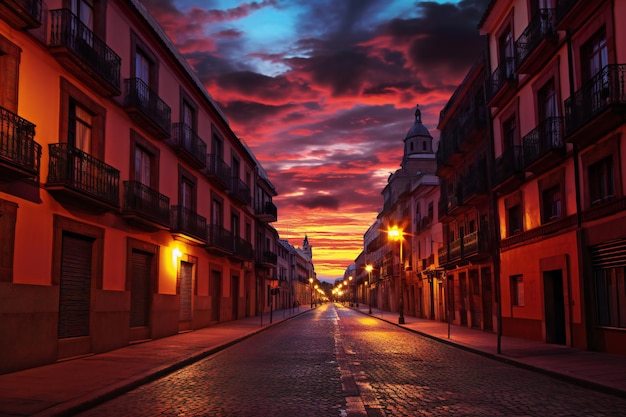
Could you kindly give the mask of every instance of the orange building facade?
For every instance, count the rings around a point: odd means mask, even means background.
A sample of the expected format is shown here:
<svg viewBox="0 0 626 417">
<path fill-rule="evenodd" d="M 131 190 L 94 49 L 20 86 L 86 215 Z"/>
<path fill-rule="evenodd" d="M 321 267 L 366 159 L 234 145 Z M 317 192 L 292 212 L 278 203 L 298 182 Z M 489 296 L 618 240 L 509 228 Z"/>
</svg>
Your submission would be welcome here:
<svg viewBox="0 0 626 417">
<path fill-rule="evenodd" d="M 277 220 L 277 210 L 271 199 L 277 194 L 250 150 L 235 136 L 223 114 L 169 40 L 139 2 L 110 0 L 11 0 L 0 4 L 0 231 L 0 373 L 5 373 L 79 356 L 107 351 L 143 340 L 158 338 L 224 321 L 258 314 L 266 304 L 266 288 L 275 277 L 277 232 L 268 224 Z"/>
<path fill-rule="evenodd" d="M 490 73 L 486 82 L 486 95 L 492 121 L 494 164 L 492 185 L 496 195 L 499 235 L 502 324 L 503 334 L 529 338 L 581 348 L 626 354 L 626 293 L 624 272 L 626 267 L 626 219 L 623 178 L 624 166 L 624 113 L 626 102 L 626 46 L 624 28 L 616 23 L 626 18 L 626 3 L 618 1 L 556 1 L 517 0 L 492 2 L 480 25 L 480 31 L 488 37 Z"/>
</svg>

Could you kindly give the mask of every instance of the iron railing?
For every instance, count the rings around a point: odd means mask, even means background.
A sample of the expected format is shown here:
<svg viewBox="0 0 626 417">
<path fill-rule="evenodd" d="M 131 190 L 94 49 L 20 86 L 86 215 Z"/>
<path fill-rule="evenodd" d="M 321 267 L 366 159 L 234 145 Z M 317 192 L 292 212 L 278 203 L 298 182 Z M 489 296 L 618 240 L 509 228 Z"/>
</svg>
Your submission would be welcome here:
<svg viewBox="0 0 626 417">
<path fill-rule="evenodd" d="M 486 83 L 488 101 L 492 99 L 504 86 L 508 82 L 515 79 L 515 57 L 506 57 L 489 77 Z"/>
<path fill-rule="evenodd" d="M 171 108 L 160 98 L 156 92 L 152 90 L 146 82 L 139 78 L 130 78 L 125 80 L 125 87 L 126 91 L 125 100 L 125 107 L 132 107 L 142 112 L 144 115 L 165 132 L 169 132 L 171 125 Z"/>
<path fill-rule="evenodd" d="M 258 215 L 265 215 L 271 217 L 275 219 L 277 218 L 277 209 L 276 205 L 269 201 L 264 203 L 260 202 L 256 202 L 255 213 Z"/>
<path fill-rule="evenodd" d="M 220 226 L 214 224 L 210 224 L 207 229 L 208 235 L 208 246 L 218 248 L 224 251 L 228 252 L 232 252 L 234 245 L 233 236 L 231 232 Z"/>
<path fill-rule="evenodd" d="M 206 151 L 207 147 L 206 144 L 197 134 L 192 128 L 184 123 L 181 122 L 173 124 L 172 132 L 172 140 L 174 145 L 185 150 L 195 160 L 203 166 L 206 166 L 206 159 L 207 155 Z"/>
<path fill-rule="evenodd" d="M 566 122 L 566 133 L 569 135 L 587 123 L 597 115 L 607 108 L 615 104 L 626 105 L 626 64 L 613 64 L 606 66 L 597 74 L 588 81 L 582 88 L 575 92 L 572 96 L 565 100 Z"/>
<path fill-rule="evenodd" d="M 560 117 L 549 117 L 538 126 L 522 138 L 523 148 L 523 162 L 525 168 L 552 150 L 563 149 L 564 145 L 563 135 L 564 133 L 564 119 Z"/>
<path fill-rule="evenodd" d="M 237 199 L 242 203 L 249 205 L 252 199 L 251 196 L 251 190 L 242 180 L 237 177 L 232 177 L 231 188 L 231 195 Z"/>
<path fill-rule="evenodd" d="M 94 71 L 109 83 L 119 90 L 120 86 L 120 76 L 121 58 L 102 40 L 98 37 L 68 9 L 58 9 L 50 11 L 51 15 L 51 21 L 50 46 L 55 47 L 65 47 L 73 52 Z"/>
<path fill-rule="evenodd" d="M 229 187 L 230 185 L 232 174 L 231 168 L 224 162 L 222 158 L 215 154 L 208 154 L 206 157 L 207 162 L 206 173 L 208 175 L 213 176 L 220 180 L 225 187 Z"/>
<path fill-rule="evenodd" d="M 41 153 L 41 145 L 34 141 L 35 131 L 35 125 L 4 108 L 0 107 L 0 159 L 11 165 L 29 172 L 36 176 L 39 174 Z"/>
<path fill-rule="evenodd" d="M 173 233 L 179 233 L 207 242 L 207 230 L 206 219 L 190 209 L 183 206 L 171 206 L 171 228 Z"/>
<path fill-rule="evenodd" d="M 516 55 L 518 66 L 537 48 L 543 39 L 556 35 L 556 31 L 555 27 L 556 23 L 556 16 L 555 9 L 544 8 L 539 10 L 529 23 L 529 24 L 520 36 L 515 43 L 516 51 Z"/>
<path fill-rule="evenodd" d="M 62 186 L 70 188 L 110 204 L 119 207 L 119 184 L 120 172 L 113 167 L 73 146 L 66 143 L 49 144 L 49 161 L 47 186 Z"/>
<path fill-rule="evenodd" d="M 253 260 L 254 256 L 254 251 L 251 243 L 240 237 L 235 236 L 233 239 L 233 255 L 241 259 L 249 260 Z"/>
<path fill-rule="evenodd" d="M 513 146 L 504 151 L 500 157 L 496 158 L 495 163 L 495 184 L 499 184 L 511 177 L 521 172 L 522 160 L 522 146 Z"/>
<path fill-rule="evenodd" d="M 162 225 L 167 226 L 170 224 L 170 198 L 151 188 L 137 181 L 124 181 L 124 204 L 123 208 L 124 212 L 129 212 L 134 213 L 141 217 L 153 220 Z"/>
</svg>

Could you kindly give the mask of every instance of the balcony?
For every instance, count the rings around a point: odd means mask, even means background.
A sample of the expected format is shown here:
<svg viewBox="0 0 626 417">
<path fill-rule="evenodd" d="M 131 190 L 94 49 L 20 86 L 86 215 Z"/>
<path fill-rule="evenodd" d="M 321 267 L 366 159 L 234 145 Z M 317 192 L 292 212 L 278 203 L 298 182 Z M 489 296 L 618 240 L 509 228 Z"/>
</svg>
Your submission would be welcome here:
<svg viewBox="0 0 626 417">
<path fill-rule="evenodd" d="M 197 169 L 201 169 L 206 167 L 206 159 L 207 155 L 206 150 L 206 144 L 197 134 L 192 128 L 183 123 L 174 123 L 172 130 L 172 135 L 170 143 L 179 155 L 179 156 L 193 167 Z"/>
<path fill-rule="evenodd" d="M 149 230 L 168 229 L 170 226 L 170 198 L 161 194 L 157 191 L 137 181 L 124 181 L 124 200 L 122 212 L 122 216 L 129 222 L 140 226 Z"/>
<path fill-rule="evenodd" d="M 564 119 L 559 117 L 555 117 L 547 119 L 534 129 L 522 138 L 523 148 L 523 166 L 525 170 L 538 175 L 547 170 L 552 168 L 562 160 L 565 154 L 564 131 Z"/>
<path fill-rule="evenodd" d="M 462 202 L 462 198 L 461 189 L 460 185 L 457 185 L 452 192 L 448 194 L 445 198 L 447 202 L 447 215 L 453 215 L 457 209 L 461 206 Z"/>
<path fill-rule="evenodd" d="M 475 201 L 478 197 L 482 196 L 486 197 L 488 193 L 487 176 L 486 162 L 479 162 L 470 167 L 466 175 L 461 179 L 461 196 L 463 205 L 469 205 L 470 202 Z"/>
<path fill-rule="evenodd" d="M 120 172 L 102 161 L 66 143 L 49 144 L 49 157 L 48 176 L 45 188 L 58 199 L 70 201 L 84 206 L 86 202 L 91 207 L 107 210 L 119 208 L 119 182 Z"/>
<path fill-rule="evenodd" d="M 269 268 L 277 266 L 277 258 L 278 258 L 277 254 L 271 251 L 265 250 L 267 251 L 260 251 L 256 252 L 256 257 L 255 262 L 260 266 Z"/>
<path fill-rule="evenodd" d="M 477 106 L 472 108 L 464 120 L 460 123 L 460 150 L 464 152 L 468 152 L 476 148 L 477 143 L 486 137 L 487 129 L 488 126 L 487 121 L 486 107 L 481 107 Z"/>
<path fill-rule="evenodd" d="M 254 251 L 251 243 L 245 240 L 240 237 L 233 237 L 233 251 L 230 257 L 236 261 L 252 261 L 254 258 Z"/>
<path fill-rule="evenodd" d="M 229 194 L 234 201 L 239 204 L 245 206 L 251 204 L 251 192 L 249 187 L 242 181 L 236 177 L 232 177 L 230 192 Z"/>
<path fill-rule="evenodd" d="M 142 79 L 136 78 L 125 79 L 125 91 L 124 108 L 129 115 L 134 121 L 151 135 L 158 139 L 166 139 L 170 137 L 171 121 L 171 109 Z"/>
<path fill-rule="evenodd" d="M 596 202 L 592 202 L 592 206 L 583 211 L 582 216 L 582 221 L 585 222 L 591 221 L 596 219 L 609 216 L 618 213 L 624 212 L 626 209 L 626 197 L 610 197 Z"/>
<path fill-rule="evenodd" d="M 110 97 L 120 95 L 120 76 L 121 58 L 99 38 L 68 9 L 50 10 L 50 38 L 49 45 L 51 53 L 73 74 L 99 94 Z"/>
<path fill-rule="evenodd" d="M 183 206 L 171 206 L 171 232 L 174 238 L 189 243 L 199 245 L 206 245 L 207 241 L 207 230 L 206 219 L 195 212 Z"/>
<path fill-rule="evenodd" d="M 522 146 L 514 146 L 502 152 L 504 153 L 495 160 L 495 167 L 494 190 L 503 193 L 507 193 L 513 190 L 521 184 L 524 178 L 524 173 L 522 170 Z"/>
<path fill-rule="evenodd" d="M 566 30 L 570 28 L 578 27 L 587 20 L 597 6 L 599 2 L 594 2 L 578 0 L 557 0 L 556 9 L 556 26 L 557 30 Z"/>
<path fill-rule="evenodd" d="M 438 175 L 440 172 L 443 174 L 448 171 L 451 171 L 456 164 L 462 161 L 463 157 L 460 145 L 460 138 L 458 126 L 454 126 L 452 131 L 448 131 L 442 132 L 442 134 L 437 155 L 437 163 Z"/>
<path fill-rule="evenodd" d="M 220 226 L 214 224 L 208 225 L 208 239 L 206 247 L 207 251 L 214 253 L 220 254 L 225 255 L 223 254 L 229 255 L 233 253 L 234 243 L 232 233 Z"/>
<path fill-rule="evenodd" d="M 490 255 L 487 235 L 486 231 L 481 230 L 470 233 L 460 238 L 446 244 L 438 249 L 439 264 L 443 266 L 459 263 L 460 264 L 488 257 Z"/>
<path fill-rule="evenodd" d="M 206 157 L 206 169 L 202 172 L 211 180 L 213 184 L 218 186 L 221 190 L 228 190 L 231 185 L 232 172 L 230 167 L 218 156 L 214 154 L 208 154 Z"/>
<path fill-rule="evenodd" d="M 17 30 L 27 29 L 31 29 L 40 27 L 42 23 L 42 0 L 3 0 L 0 4 L 0 18 L 8 23 Z"/>
<path fill-rule="evenodd" d="M 556 30 L 556 9 L 540 9 L 523 32 L 515 43 L 517 63 L 516 70 L 518 74 L 536 74 L 540 69 L 553 55 L 557 48 L 558 34 Z"/>
<path fill-rule="evenodd" d="M 515 64 L 515 60 L 512 56 L 504 60 L 489 77 L 486 82 L 487 103 L 491 107 L 502 107 L 507 104 L 516 92 L 517 84 L 517 78 Z"/>
<path fill-rule="evenodd" d="M 607 65 L 571 97 L 565 100 L 566 122 L 566 138 L 568 142 L 575 143 L 582 148 L 596 141 L 606 134 L 624 123 L 624 116 L 626 112 L 626 64 Z"/>
<path fill-rule="evenodd" d="M 569 231 L 574 230 L 577 224 L 577 215 L 575 214 L 560 219 L 514 235 L 501 240 L 501 250 L 504 251 L 523 243 L 526 244 L 541 240 Z"/>
<path fill-rule="evenodd" d="M 258 201 L 255 208 L 255 213 L 257 217 L 260 221 L 267 222 L 273 222 L 277 221 L 277 207 L 271 202 L 267 202 L 263 203 Z"/>
<path fill-rule="evenodd" d="M 13 113 L 1 107 L 0 108 L 0 177 L 6 180 L 29 178 L 33 178 L 38 177 L 40 169 L 41 146 L 34 141 L 35 131 L 35 125 Z"/>
</svg>

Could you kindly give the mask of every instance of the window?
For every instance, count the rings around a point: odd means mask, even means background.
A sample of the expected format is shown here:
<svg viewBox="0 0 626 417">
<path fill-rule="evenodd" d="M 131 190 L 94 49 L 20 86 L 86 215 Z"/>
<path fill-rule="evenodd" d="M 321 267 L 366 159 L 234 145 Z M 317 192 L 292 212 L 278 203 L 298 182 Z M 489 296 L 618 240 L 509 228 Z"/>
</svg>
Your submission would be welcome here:
<svg viewBox="0 0 626 417">
<path fill-rule="evenodd" d="M 596 292 L 597 316 L 598 325 L 605 326 L 622 328 L 626 328 L 626 266 L 611 268 L 594 270 L 594 276 Z"/>
<path fill-rule="evenodd" d="M 555 186 L 542 191 L 542 213 L 543 223 L 551 221 L 561 217 L 562 213 L 562 199 L 560 186 Z"/>
<path fill-rule="evenodd" d="M 137 47 L 135 57 L 135 72 L 136 78 L 138 78 L 145 82 L 147 85 L 151 85 L 151 72 L 152 62 L 144 52 L 139 48 Z"/>
<path fill-rule="evenodd" d="M 538 91 L 539 113 L 539 121 L 542 122 L 547 119 L 554 117 L 558 117 L 558 105 L 557 94 L 554 81 L 555 80 L 551 79 Z"/>
<path fill-rule="evenodd" d="M 514 75 L 515 69 L 515 48 L 513 36 L 511 28 L 508 26 L 499 38 L 499 55 L 500 61 L 499 65 L 504 65 L 506 78 L 510 78 Z"/>
<path fill-rule="evenodd" d="M 153 145 L 147 140 L 133 130 L 131 130 L 130 139 L 130 179 L 138 182 L 152 189 L 158 190 L 159 181 L 158 172 L 159 149 Z"/>
<path fill-rule="evenodd" d="M 150 187 L 151 177 L 151 156 L 146 150 L 139 146 L 135 147 L 135 180 L 149 187 Z"/>
<path fill-rule="evenodd" d="M 74 100 L 70 98 L 69 117 L 68 143 L 78 149 L 86 153 L 91 153 L 92 132 L 93 122 L 93 117 L 88 110 L 83 107 Z"/>
<path fill-rule="evenodd" d="M 17 113 L 18 105 L 19 64 L 21 49 L 2 36 L 0 36 L 0 85 L 2 85 L 2 94 L 0 94 L 0 106 L 14 113 Z"/>
<path fill-rule="evenodd" d="M 582 67 L 583 83 L 599 73 L 608 63 L 608 51 L 606 35 L 603 28 L 584 44 L 581 50 Z"/>
<path fill-rule="evenodd" d="M 179 167 L 179 205 L 191 211 L 195 212 L 196 210 L 197 179 L 189 172 L 180 166 Z"/>
<path fill-rule="evenodd" d="M 588 170 L 589 184 L 589 189 L 591 205 L 597 204 L 614 197 L 615 191 L 613 157 L 607 157 L 589 166 Z"/>
<path fill-rule="evenodd" d="M 94 4 L 93 0 L 71 0 L 71 11 L 79 18 L 81 22 L 91 30 L 93 30 L 94 26 Z"/>
<path fill-rule="evenodd" d="M 511 302 L 513 306 L 517 306 L 519 307 L 524 306 L 524 284 L 522 275 L 516 275 L 510 277 L 511 289 Z"/>
<path fill-rule="evenodd" d="M 158 93 L 158 61 L 156 56 L 152 53 L 148 47 L 135 33 L 131 32 L 131 78 L 136 78 L 141 80 L 156 93 Z M 146 91 L 144 94 L 148 94 Z"/>
<path fill-rule="evenodd" d="M 515 116 L 508 118 L 502 125 L 503 133 L 503 150 L 506 151 L 511 149 L 515 146 L 516 142 L 516 133 L 517 125 Z"/>
<path fill-rule="evenodd" d="M 236 238 L 240 236 L 240 221 L 239 216 L 238 214 L 233 212 L 232 214 L 231 212 L 231 231 L 232 235 Z"/>
<path fill-rule="evenodd" d="M 516 205 L 508 208 L 507 211 L 507 236 L 512 236 L 521 233 L 523 230 L 523 223 L 522 216 L 521 203 Z"/>
<path fill-rule="evenodd" d="M 223 203 L 221 199 L 213 198 L 211 205 L 211 224 L 216 226 L 223 227 Z"/>
</svg>

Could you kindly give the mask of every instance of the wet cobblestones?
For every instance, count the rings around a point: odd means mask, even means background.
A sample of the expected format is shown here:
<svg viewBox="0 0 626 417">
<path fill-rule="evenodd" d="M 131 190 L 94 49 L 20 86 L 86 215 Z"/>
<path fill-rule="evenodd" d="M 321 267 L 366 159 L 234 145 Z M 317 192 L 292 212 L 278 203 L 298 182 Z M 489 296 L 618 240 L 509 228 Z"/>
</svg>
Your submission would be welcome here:
<svg viewBox="0 0 626 417">
<path fill-rule="evenodd" d="M 272 328 L 206 359 L 82 414 L 91 417 L 114 416 L 295 416 L 350 417 L 415 416 L 622 416 L 626 407 L 626 400 L 596 392 L 496 361 L 428 339 L 381 321 L 344 308 L 325 305 L 318 309 Z"/>
</svg>

